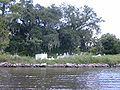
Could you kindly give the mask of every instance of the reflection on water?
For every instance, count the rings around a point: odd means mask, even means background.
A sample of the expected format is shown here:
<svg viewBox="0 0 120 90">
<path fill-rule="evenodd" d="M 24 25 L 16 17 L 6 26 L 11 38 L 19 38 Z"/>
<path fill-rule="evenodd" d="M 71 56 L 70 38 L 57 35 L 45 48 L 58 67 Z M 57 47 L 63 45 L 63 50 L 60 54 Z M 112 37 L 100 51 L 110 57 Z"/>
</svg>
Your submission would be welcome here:
<svg viewBox="0 0 120 90">
<path fill-rule="evenodd" d="M 0 90 L 120 90 L 120 69 L 118 68 L 78 68 L 80 69 L 74 68 L 0 68 Z"/>
</svg>

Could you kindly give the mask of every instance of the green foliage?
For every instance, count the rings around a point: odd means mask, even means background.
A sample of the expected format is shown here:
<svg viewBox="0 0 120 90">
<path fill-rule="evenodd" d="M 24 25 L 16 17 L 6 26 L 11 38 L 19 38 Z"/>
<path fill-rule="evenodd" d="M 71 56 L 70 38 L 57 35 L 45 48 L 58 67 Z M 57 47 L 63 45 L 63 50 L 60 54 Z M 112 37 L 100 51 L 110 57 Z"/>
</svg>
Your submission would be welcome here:
<svg viewBox="0 0 120 90">
<path fill-rule="evenodd" d="M 35 5 L 33 5 L 32 0 L 21 0 L 17 3 L 13 0 L 6 0 L 7 2 L 3 0 L 1 0 L 0 5 L 0 10 L 2 10 L 2 17 L 4 16 L 6 19 L 3 20 L 3 25 L 2 27 L 2 22 L 0 22 L 0 28 L 3 30 L 0 34 L 4 33 L 5 38 L 3 43 L 5 43 L 1 45 L 7 47 L 5 50 L 13 54 L 18 53 L 16 54 L 22 55 L 33 56 L 38 53 L 44 52 L 51 53 L 62 53 L 67 52 L 72 53 L 76 53 L 79 48 L 81 52 L 85 52 L 89 51 L 89 45 L 90 47 L 92 42 L 93 44 L 93 33 L 99 33 L 100 31 L 99 23 L 103 21 L 93 10 L 93 9 L 87 6 L 86 6 L 79 8 L 69 5 L 60 6 L 58 7 L 54 5 L 47 7 L 40 6 L 39 4 Z M 11 35 L 8 39 L 8 31 L 3 31 L 4 30 L 9 30 L 10 33 L 11 31 Z M 2 39 L 3 41 L 3 37 L 0 37 L 0 41 Z"/>
<path fill-rule="evenodd" d="M 70 29 L 72 28 L 61 28 L 63 29 L 59 30 L 59 33 L 60 43 L 61 41 L 60 45 L 60 49 L 64 52 L 69 52 L 70 53 L 75 52 L 75 49 L 76 51 L 78 44 L 79 46 L 78 40 L 79 42 L 79 38 L 76 32 L 76 31 Z"/>
<path fill-rule="evenodd" d="M 101 39 L 99 39 L 95 37 L 92 41 L 92 43 L 93 45 L 88 47 L 89 51 L 89 53 L 91 53 L 95 55 L 101 54 L 105 54 L 103 53 L 103 49 L 104 49 L 100 40 Z"/>
<path fill-rule="evenodd" d="M 82 49 L 80 50 L 84 52 L 88 51 L 88 46 L 92 43 L 93 35 L 94 32 L 99 33 L 100 31 L 99 23 L 103 21 L 100 17 L 98 17 L 96 13 L 93 10 L 93 9 L 87 6 L 81 7 L 82 8 L 77 8 L 73 6 L 69 5 L 68 6 L 64 5 L 62 6 L 63 16 L 66 21 L 64 23 L 63 21 L 63 26 L 69 29 L 68 31 L 70 32 L 70 30 L 74 30 L 76 33 L 74 38 L 77 37 L 77 38 L 74 43 L 76 44 L 76 49 L 79 45 L 79 48 Z M 73 47 L 72 45 L 71 47 Z M 73 49 L 75 49 L 74 47 Z"/>
<path fill-rule="evenodd" d="M 43 44 L 45 48 L 47 48 L 48 51 L 52 51 L 50 50 L 57 47 L 59 47 L 59 43 L 60 45 L 59 40 L 59 39 L 57 34 L 51 34 L 47 35 L 44 35 L 43 40 Z"/>
<path fill-rule="evenodd" d="M 12 2 L 15 2 L 15 0 L 0 0 L 0 11 L 2 12 L 1 15 L 3 16 L 9 12 L 9 11 L 6 10 L 9 9 L 10 6 L 11 8 Z"/>
<path fill-rule="evenodd" d="M 9 43 L 9 31 L 5 30 L 1 30 L 0 28 L 0 51 L 2 51 L 6 48 Z"/>
<path fill-rule="evenodd" d="M 88 49 L 90 50 L 88 51 L 94 55 L 96 54 L 96 47 L 91 47 Z"/>
<path fill-rule="evenodd" d="M 9 34 L 10 32 L 6 29 L 7 21 L 6 23 L 6 18 L 4 16 L 0 15 L 0 51 L 2 51 L 6 48 L 9 43 Z"/>
<path fill-rule="evenodd" d="M 18 58 L 14 58 L 14 56 L 10 55 L 0 55 L 0 62 L 4 62 L 15 63 L 36 63 L 36 60 L 35 59 L 31 57 L 27 57 L 23 56 Z"/>
<path fill-rule="evenodd" d="M 104 47 L 103 53 L 108 54 L 116 54 L 120 53 L 120 40 L 115 37 L 115 35 L 107 33 L 107 34 L 102 35 L 100 39 L 100 42 L 102 43 L 103 49 Z"/>
</svg>

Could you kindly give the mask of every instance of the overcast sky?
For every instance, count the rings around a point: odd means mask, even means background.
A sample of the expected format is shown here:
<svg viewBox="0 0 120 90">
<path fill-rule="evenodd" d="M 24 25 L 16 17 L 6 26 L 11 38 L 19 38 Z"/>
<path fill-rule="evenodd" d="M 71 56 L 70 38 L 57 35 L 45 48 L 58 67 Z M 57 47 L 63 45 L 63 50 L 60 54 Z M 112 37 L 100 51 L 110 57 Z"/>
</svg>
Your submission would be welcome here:
<svg viewBox="0 0 120 90">
<path fill-rule="evenodd" d="M 62 3 L 64 2 L 64 3 L 73 5 L 77 7 L 81 7 L 82 6 L 87 5 L 92 8 L 93 8 L 93 9 L 97 14 L 97 15 L 101 17 L 106 21 L 103 23 L 101 23 L 102 34 L 107 33 L 111 33 L 116 35 L 118 39 L 119 37 L 120 39 L 120 22 L 119 24 L 120 18 L 120 0 L 34 0 L 32 1 L 36 4 L 37 3 L 43 6 L 47 6 L 45 7 L 52 5 L 50 4 L 54 4 L 58 6 Z"/>
</svg>

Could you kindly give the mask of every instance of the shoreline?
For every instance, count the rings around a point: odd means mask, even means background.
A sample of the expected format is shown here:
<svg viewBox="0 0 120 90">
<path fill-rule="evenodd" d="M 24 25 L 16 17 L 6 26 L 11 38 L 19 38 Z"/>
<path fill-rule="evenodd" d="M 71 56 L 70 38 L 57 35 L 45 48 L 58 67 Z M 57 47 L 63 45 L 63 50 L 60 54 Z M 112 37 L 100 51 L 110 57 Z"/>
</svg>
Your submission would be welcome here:
<svg viewBox="0 0 120 90">
<path fill-rule="evenodd" d="M 62 64 L 48 64 L 44 63 L 38 64 L 33 64 L 19 63 L 14 64 L 7 62 L 1 62 L 0 65 L 0 67 L 6 67 L 10 68 L 15 67 L 15 68 L 19 67 L 23 67 L 23 68 L 27 67 L 32 68 L 43 68 L 41 67 L 48 68 L 82 68 L 86 67 L 90 68 L 103 67 L 120 67 L 120 64 L 112 65 L 112 66 L 108 64 L 100 63 L 86 64 L 74 64 L 70 63 Z"/>
</svg>

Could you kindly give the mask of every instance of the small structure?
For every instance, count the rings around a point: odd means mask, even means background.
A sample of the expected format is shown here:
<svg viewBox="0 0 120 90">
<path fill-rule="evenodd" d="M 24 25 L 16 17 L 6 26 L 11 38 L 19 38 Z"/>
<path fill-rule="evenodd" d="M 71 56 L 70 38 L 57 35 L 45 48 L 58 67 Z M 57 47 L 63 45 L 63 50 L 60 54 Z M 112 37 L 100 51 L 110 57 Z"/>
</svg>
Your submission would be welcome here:
<svg viewBox="0 0 120 90">
<path fill-rule="evenodd" d="M 64 53 L 63 55 L 59 54 L 61 55 L 57 56 L 57 59 L 62 58 L 66 58 L 70 56 L 69 53 Z"/>
<path fill-rule="evenodd" d="M 52 57 L 50 58 L 46 58 L 49 60 L 56 60 Z"/>
<path fill-rule="evenodd" d="M 16 54 L 12 56 L 12 58 L 17 59 L 18 58 L 22 58 L 18 55 Z"/>
<path fill-rule="evenodd" d="M 100 57 L 102 55 L 100 54 L 96 55 L 91 56 L 93 57 Z"/>
<path fill-rule="evenodd" d="M 36 60 L 41 59 L 41 60 L 46 59 L 47 59 L 48 56 L 47 53 L 43 53 L 39 54 L 36 54 L 35 57 Z"/>
</svg>

